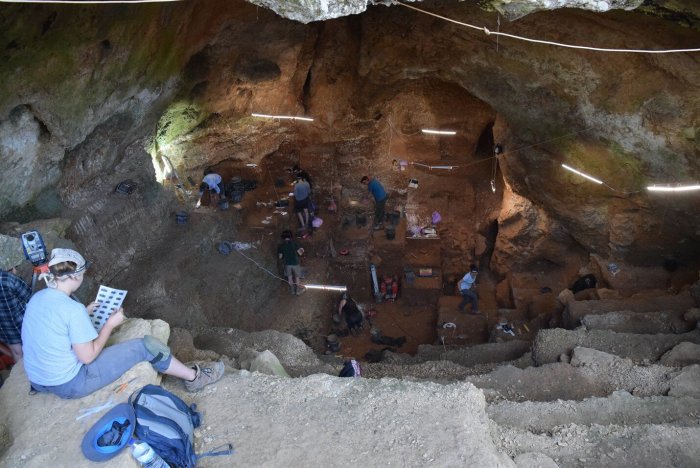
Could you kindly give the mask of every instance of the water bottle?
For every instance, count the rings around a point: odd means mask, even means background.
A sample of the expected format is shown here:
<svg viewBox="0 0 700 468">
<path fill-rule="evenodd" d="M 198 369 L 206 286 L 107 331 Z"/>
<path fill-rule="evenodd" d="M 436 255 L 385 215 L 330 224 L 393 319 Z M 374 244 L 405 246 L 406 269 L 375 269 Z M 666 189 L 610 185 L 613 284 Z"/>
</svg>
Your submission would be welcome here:
<svg viewBox="0 0 700 468">
<path fill-rule="evenodd" d="M 141 441 L 137 441 L 133 443 L 133 447 L 132 456 L 138 461 L 142 467 L 151 468 L 169 468 L 169 466 L 152 448 L 148 443 Z"/>
</svg>

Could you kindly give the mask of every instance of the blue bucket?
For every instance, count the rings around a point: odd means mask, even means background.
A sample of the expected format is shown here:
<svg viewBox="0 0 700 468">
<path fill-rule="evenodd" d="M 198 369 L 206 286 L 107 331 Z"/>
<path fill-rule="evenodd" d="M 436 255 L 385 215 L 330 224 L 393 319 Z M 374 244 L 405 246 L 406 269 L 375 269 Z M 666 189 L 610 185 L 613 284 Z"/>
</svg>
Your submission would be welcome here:
<svg viewBox="0 0 700 468">
<path fill-rule="evenodd" d="M 183 211 L 180 211 L 175 214 L 176 223 L 179 225 L 183 225 L 187 223 L 189 216 L 187 212 Z"/>
</svg>

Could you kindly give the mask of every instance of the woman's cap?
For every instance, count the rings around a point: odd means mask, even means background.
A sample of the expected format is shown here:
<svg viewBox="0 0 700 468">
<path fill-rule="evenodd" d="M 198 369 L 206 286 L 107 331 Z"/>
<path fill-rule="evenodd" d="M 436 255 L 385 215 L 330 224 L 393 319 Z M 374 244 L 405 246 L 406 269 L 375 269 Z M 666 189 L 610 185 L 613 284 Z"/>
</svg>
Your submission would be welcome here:
<svg viewBox="0 0 700 468">
<path fill-rule="evenodd" d="M 68 261 L 75 263 L 77 267 L 75 273 L 83 271 L 88 267 L 88 263 L 81 254 L 74 250 L 61 248 L 56 248 L 51 251 L 51 256 L 48 265 L 49 267 Z"/>
</svg>

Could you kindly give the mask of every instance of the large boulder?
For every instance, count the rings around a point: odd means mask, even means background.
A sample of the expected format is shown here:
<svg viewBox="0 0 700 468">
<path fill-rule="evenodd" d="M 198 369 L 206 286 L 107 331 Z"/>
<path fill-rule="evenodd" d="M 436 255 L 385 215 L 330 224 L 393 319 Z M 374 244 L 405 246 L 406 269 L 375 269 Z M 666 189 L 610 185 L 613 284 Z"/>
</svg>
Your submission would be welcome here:
<svg viewBox="0 0 700 468">
<path fill-rule="evenodd" d="M 695 364 L 700 364 L 700 345 L 695 343 L 684 342 L 679 344 L 662 356 L 660 360 L 660 363 L 667 366 L 676 367 L 683 367 Z"/>
<path fill-rule="evenodd" d="M 160 384 L 161 377 L 148 362 L 143 362 L 136 365 L 115 382 L 84 398 L 73 400 L 63 400 L 52 394 L 42 393 L 28 395 L 29 382 L 21 362 L 13 368 L 9 378 L 0 389 L 0 407 L 3 415 L 2 420 L 5 430 L 0 430 L 0 466 L 19 466 L 34 467 L 57 466 L 84 466 L 90 463 L 81 455 L 80 444 L 83 436 L 96 421 L 104 414 L 104 410 L 82 416 L 86 410 L 107 404 L 112 405 L 126 401 L 131 393 L 148 384 Z M 140 319 L 128 319 L 110 339 L 109 344 L 115 343 L 150 334 L 164 342 L 168 341 L 169 325 L 161 320 L 148 321 Z M 117 467 L 133 467 L 133 462 L 129 456 L 122 456 L 109 465 Z M 129 382 L 124 391 L 115 394 L 115 389 L 119 384 Z"/>
<path fill-rule="evenodd" d="M 533 359 L 536 365 L 540 365 L 558 362 L 560 355 L 570 353 L 575 347 L 584 347 L 594 349 L 625 358 L 632 359 L 635 363 L 653 362 L 658 361 L 664 353 L 680 343 L 686 341 L 700 344 L 700 332 L 696 329 L 691 332 L 682 334 L 665 334 L 647 335 L 628 333 L 620 333 L 604 330 L 593 330 L 589 331 L 581 327 L 575 330 L 553 329 L 539 330 L 532 347 Z"/>
</svg>

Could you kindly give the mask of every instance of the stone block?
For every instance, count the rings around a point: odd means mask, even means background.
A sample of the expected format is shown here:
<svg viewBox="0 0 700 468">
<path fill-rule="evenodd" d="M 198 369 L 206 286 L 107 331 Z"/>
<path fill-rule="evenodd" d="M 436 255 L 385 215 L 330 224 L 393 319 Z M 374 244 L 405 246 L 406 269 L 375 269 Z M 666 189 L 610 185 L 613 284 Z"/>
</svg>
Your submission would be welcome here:
<svg viewBox="0 0 700 468">
<path fill-rule="evenodd" d="M 689 309 L 695 306 L 694 300 L 687 291 L 676 295 L 637 296 L 623 299 L 611 300 L 569 301 L 564 312 L 564 322 L 567 327 L 573 327 L 579 324 L 581 319 L 586 315 L 601 314 L 611 312 L 623 311 L 646 312 L 671 311 L 681 311 L 685 312 Z"/>
<path fill-rule="evenodd" d="M 684 319 L 689 322 L 696 322 L 700 321 L 700 308 L 692 308 L 687 310 L 687 311 L 684 315 Z"/>
<path fill-rule="evenodd" d="M 695 364 L 700 364 L 700 345 L 695 343 L 684 342 L 677 345 L 672 349 L 663 355 L 660 360 L 661 364 L 671 367 L 683 367 Z"/>
<path fill-rule="evenodd" d="M 681 372 L 671 380 L 670 387 L 668 395 L 672 397 L 690 397 L 700 399 L 700 387 L 697 382 L 700 382 L 700 365 L 695 364 L 684 368 Z"/>
<path fill-rule="evenodd" d="M 594 349 L 632 360 L 636 363 L 655 362 L 659 360 L 662 355 L 678 344 L 685 341 L 700 344 L 700 331 L 696 330 L 683 334 L 664 334 L 648 335 L 625 333 L 619 333 L 603 330 L 595 330 L 587 331 L 583 326 L 575 330 L 553 329 L 540 330 L 533 343 L 533 359 L 536 365 L 541 365 L 558 362 L 561 353 L 569 353 L 578 346 Z"/>
<path fill-rule="evenodd" d="M 587 315 L 581 319 L 581 323 L 589 330 L 607 330 L 624 333 L 650 334 L 663 333 L 685 333 L 690 331 L 695 328 L 695 323 L 688 322 L 684 320 L 682 311 L 672 311 L 650 312 L 643 313 L 628 311 L 622 311 L 596 315 Z"/>
</svg>

